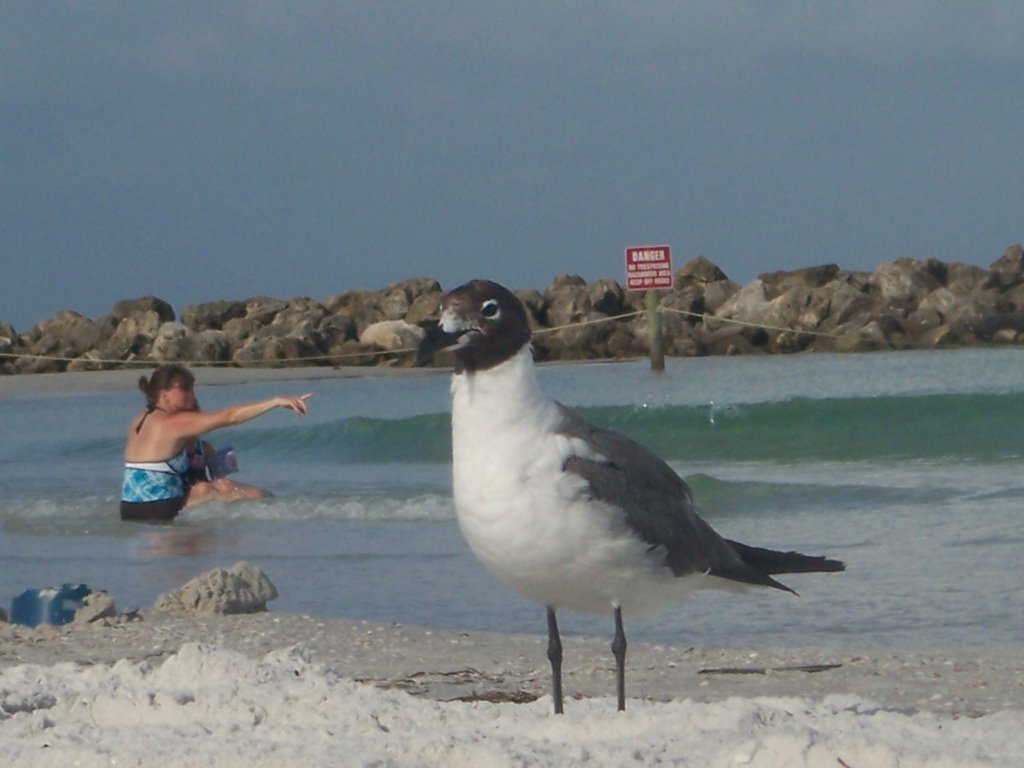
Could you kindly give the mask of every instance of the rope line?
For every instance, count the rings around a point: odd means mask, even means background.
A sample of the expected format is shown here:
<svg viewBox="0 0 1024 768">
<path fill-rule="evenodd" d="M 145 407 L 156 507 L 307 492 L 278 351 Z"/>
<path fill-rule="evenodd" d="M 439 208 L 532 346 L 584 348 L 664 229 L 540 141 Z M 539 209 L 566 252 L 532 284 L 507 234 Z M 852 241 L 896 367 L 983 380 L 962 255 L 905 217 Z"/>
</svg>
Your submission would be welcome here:
<svg viewBox="0 0 1024 768">
<path fill-rule="evenodd" d="M 646 314 L 646 310 L 639 310 L 634 312 L 598 318 L 565 324 L 558 326 L 544 328 L 534 331 L 534 335 L 553 332 L 570 328 L 626 319 L 639 316 Z"/>
<path fill-rule="evenodd" d="M 658 306 L 660 311 L 700 318 L 706 323 L 710 321 L 756 328 L 773 331 L 786 332 L 831 338 L 840 338 L 841 335 L 828 332 L 781 327 L 730 318 L 717 317 L 706 313 L 699 313 L 662 306 Z"/>
<path fill-rule="evenodd" d="M 152 367 L 163 362 L 175 362 L 186 366 L 203 367 L 232 366 L 256 368 L 263 367 L 290 367 L 295 364 L 323 361 L 341 361 L 352 358 L 395 356 L 416 352 L 415 346 L 391 350 L 380 350 L 287 358 L 276 360 L 237 361 L 233 360 L 190 360 L 160 361 L 140 359 L 131 360 L 95 358 L 83 356 L 73 357 L 22 353 L 0 352 L 0 358 L 45 360 L 60 362 L 80 361 L 86 364 Z M 830 338 L 840 338 L 839 334 L 817 331 L 782 327 L 731 318 L 726 318 L 668 307 L 659 304 L 657 311 L 697 318 L 706 324 L 717 322 L 780 332 L 788 332 Z M 589 319 L 535 330 L 534 335 L 552 333 L 567 329 L 639 317 L 647 314 L 646 309 L 612 316 Z"/>
</svg>

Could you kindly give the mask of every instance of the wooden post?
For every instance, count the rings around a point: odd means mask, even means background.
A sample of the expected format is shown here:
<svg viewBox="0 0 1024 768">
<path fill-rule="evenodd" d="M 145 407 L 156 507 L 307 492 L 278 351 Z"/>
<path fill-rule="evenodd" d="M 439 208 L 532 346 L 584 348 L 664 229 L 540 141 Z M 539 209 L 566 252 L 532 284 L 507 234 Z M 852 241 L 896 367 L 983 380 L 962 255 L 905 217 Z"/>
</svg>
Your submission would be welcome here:
<svg viewBox="0 0 1024 768">
<path fill-rule="evenodd" d="M 651 370 L 660 371 L 665 369 L 664 352 L 664 347 L 658 291 L 648 290 L 645 295 L 649 334 Z"/>
</svg>

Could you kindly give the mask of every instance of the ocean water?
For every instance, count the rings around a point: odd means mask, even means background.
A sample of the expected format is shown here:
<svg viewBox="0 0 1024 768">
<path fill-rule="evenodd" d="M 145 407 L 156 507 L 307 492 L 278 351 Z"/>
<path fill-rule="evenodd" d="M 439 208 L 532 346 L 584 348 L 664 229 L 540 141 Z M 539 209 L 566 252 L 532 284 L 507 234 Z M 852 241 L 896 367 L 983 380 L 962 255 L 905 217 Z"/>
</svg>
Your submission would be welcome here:
<svg viewBox="0 0 1024 768">
<path fill-rule="evenodd" d="M 1024 350 L 986 349 L 846 355 L 669 359 L 665 373 L 651 372 L 646 361 L 540 367 L 541 387 L 596 422 L 619 430 L 659 452 L 691 485 L 702 513 L 721 534 L 747 543 L 842 558 L 847 572 L 782 577 L 801 597 L 759 588 L 740 595 L 707 590 L 655 618 L 627 622 L 630 640 L 704 646 L 1013 644 L 1024 639 Z M 237 479 L 273 489 L 275 498 L 189 509 L 170 527 L 122 523 L 116 514 L 124 430 L 141 403 L 138 393 L 123 391 L 0 397 L 0 606 L 27 588 L 82 582 L 111 593 L 120 609 L 145 605 L 204 570 L 245 560 L 261 566 L 281 592 L 271 610 L 453 628 L 544 633 L 544 610 L 504 587 L 476 562 L 458 532 L 451 498 L 448 375 L 436 372 L 369 378 L 206 386 L 198 369 L 198 394 L 206 410 L 284 392 L 315 391 L 308 418 L 277 411 L 246 425 L 209 436 L 216 445 L 234 444 L 241 466 Z M 563 614 L 565 632 L 611 636 L 611 618 Z"/>
</svg>

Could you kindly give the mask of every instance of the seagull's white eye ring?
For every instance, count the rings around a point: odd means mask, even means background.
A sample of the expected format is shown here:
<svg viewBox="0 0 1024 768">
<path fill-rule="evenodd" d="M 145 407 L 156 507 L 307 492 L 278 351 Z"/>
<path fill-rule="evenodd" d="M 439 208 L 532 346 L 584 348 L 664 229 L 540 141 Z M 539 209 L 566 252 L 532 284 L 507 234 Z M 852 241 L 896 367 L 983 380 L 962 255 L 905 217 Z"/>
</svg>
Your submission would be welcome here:
<svg viewBox="0 0 1024 768">
<path fill-rule="evenodd" d="M 481 317 L 493 320 L 500 316 L 500 311 L 499 302 L 495 299 L 488 299 L 482 306 L 480 312 Z"/>
</svg>

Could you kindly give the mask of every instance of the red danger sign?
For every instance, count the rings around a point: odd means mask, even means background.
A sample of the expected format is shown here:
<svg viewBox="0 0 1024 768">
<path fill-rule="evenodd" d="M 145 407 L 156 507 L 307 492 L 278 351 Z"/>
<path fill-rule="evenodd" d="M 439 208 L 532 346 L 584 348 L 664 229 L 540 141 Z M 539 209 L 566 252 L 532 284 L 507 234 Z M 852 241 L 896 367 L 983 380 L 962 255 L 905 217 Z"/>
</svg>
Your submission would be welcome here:
<svg viewBox="0 0 1024 768">
<path fill-rule="evenodd" d="M 634 291 L 656 289 L 672 289 L 673 279 L 671 260 L 671 248 L 666 244 L 656 246 L 648 246 L 626 247 L 625 252 L 626 276 L 626 289 Z"/>
</svg>

